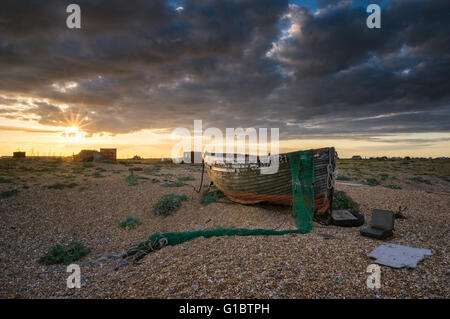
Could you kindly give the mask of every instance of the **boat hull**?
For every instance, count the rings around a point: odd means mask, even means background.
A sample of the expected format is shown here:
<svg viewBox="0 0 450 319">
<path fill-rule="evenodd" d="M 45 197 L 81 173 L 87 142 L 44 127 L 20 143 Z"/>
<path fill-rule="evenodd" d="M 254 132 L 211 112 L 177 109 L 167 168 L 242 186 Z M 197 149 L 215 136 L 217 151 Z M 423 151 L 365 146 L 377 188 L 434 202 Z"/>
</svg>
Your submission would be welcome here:
<svg viewBox="0 0 450 319">
<path fill-rule="evenodd" d="M 277 172 L 273 174 L 261 174 L 261 165 L 248 163 L 239 164 L 235 163 L 218 163 L 205 155 L 205 167 L 212 182 L 231 200 L 243 204 L 254 204 L 264 202 L 288 206 L 292 205 L 292 191 L 291 170 L 287 154 L 279 154 L 279 168 Z M 331 212 L 332 201 L 334 186 L 334 173 L 336 165 L 336 153 L 333 147 L 313 150 L 315 161 L 314 173 L 315 215 L 316 219 L 329 219 Z"/>
</svg>

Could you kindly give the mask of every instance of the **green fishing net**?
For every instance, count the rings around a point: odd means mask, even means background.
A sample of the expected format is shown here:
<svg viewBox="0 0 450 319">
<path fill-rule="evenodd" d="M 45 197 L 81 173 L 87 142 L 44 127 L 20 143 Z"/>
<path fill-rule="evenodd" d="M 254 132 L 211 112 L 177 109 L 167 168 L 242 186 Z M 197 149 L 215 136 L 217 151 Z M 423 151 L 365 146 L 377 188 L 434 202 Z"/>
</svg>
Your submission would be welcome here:
<svg viewBox="0 0 450 319">
<path fill-rule="evenodd" d="M 312 229 L 313 223 L 313 216 L 315 207 L 314 196 L 314 188 L 313 184 L 314 180 L 314 154 L 312 150 L 303 151 L 288 153 L 288 156 L 291 169 L 291 174 L 293 197 L 292 203 L 294 219 L 298 229 L 308 232 Z"/>
<path fill-rule="evenodd" d="M 289 230 L 257 229 L 231 228 L 219 228 L 203 230 L 179 232 L 160 232 L 152 234 L 148 239 L 139 243 L 127 251 L 126 256 L 131 256 L 137 253 L 146 254 L 159 249 L 167 245 L 173 246 L 179 244 L 201 237 L 207 238 L 217 236 L 241 236 L 264 235 L 282 235 L 294 233 L 304 234 L 310 232 L 313 226 L 313 217 L 315 208 L 314 201 L 314 189 L 313 185 L 314 179 L 314 154 L 312 150 L 288 153 L 288 158 L 290 164 L 293 202 L 292 203 L 294 217 L 297 229 Z"/>
</svg>

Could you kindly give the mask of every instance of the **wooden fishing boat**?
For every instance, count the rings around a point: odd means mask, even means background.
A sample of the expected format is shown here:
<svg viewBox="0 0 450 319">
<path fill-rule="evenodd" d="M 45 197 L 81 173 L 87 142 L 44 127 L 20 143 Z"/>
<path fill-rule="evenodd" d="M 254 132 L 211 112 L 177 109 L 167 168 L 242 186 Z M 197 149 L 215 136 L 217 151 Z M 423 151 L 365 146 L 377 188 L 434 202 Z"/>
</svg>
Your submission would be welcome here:
<svg viewBox="0 0 450 319">
<path fill-rule="evenodd" d="M 234 160 L 226 162 L 226 154 L 222 154 L 218 155 L 209 153 L 204 153 L 204 159 L 205 167 L 210 178 L 214 185 L 224 193 L 230 200 L 244 204 L 252 204 L 265 202 L 283 205 L 292 205 L 292 192 L 291 169 L 289 162 L 288 153 L 278 155 L 279 162 L 278 171 L 272 174 L 261 174 L 261 169 L 268 166 L 266 159 L 258 157 L 256 161 L 251 161 L 249 156 L 245 154 L 245 161 L 236 161 L 238 155 L 234 154 Z M 337 154 L 332 146 L 327 148 L 313 149 L 314 159 L 314 185 L 315 219 L 321 221 L 329 221 L 331 212 Z"/>
</svg>

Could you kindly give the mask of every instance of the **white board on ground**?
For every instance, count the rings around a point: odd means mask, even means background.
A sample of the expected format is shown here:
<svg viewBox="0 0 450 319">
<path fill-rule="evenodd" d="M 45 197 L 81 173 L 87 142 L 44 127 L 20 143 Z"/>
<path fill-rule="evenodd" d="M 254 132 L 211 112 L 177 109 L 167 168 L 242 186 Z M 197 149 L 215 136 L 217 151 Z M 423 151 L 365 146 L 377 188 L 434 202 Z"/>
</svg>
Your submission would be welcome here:
<svg viewBox="0 0 450 319">
<path fill-rule="evenodd" d="M 374 261 L 379 264 L 395 268 L 403 268 L 401 267 L 415 268 L 418 262 L 422 260 L 426 255 L 431 256 L 432 254 L 431 250 L 427 249 L 422 249 L 406 246 L 394 244 L 388 243 L 390 244 L 384 244 L 377 247 L 371 252 L 368 255 L 369 257 L 377 259 Z"/>
<path fill-rule="evenodd" d="M 368 185 L 353 183 L 344 182 L 340 182 L 336 181 L 336 184 L 338 184 L 350 186 L 366 187 L 368 187 Z"/>
</svg>

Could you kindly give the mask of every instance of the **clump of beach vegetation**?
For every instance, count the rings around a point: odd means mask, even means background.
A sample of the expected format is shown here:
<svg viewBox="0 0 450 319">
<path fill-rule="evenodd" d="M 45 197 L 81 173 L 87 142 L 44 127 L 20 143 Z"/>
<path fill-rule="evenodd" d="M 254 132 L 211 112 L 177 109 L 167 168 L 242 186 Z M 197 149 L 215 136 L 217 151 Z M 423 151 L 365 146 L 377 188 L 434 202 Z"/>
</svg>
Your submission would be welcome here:
<svg viewBox="0 0 450 319">
<path fill-rule="evenodd" d="M 128 216 L 126 219 L 120 222 L 119 223 L 119 227 L 124 228 L 134 229 L 135 228 L 142 223 L 138 217 L 136 216 Z"/>
<path fill-rule="evenodd" d="M 201 197 L 201 203 L 206 206 L 207 205 L 213 202 L 217 202 L 218 201 L 225 196 L 222 191 L 221 191 L 216 187 L 213 185 L 211 186 L 209 186 L 208 189 L 204 190 Z"/>
<path fill-rule="evenodd" d="M 359 211 L 359 204 L 353 201 L 352 198 L 342 191 L 335 191 L 333 195 L 333 203 L 332 208 L 335 210 L 347 210 L 354 213 L 358 213 Z"/>
<path fill-rule="evenodd" d="M 39 258 L 38 262 L 45 265 L 49 265 L 63 263 L 67 265 L 71 263 L 80 259 L 90 253 L 90 249 L 86 248 L 83 244 L 76 242 L 72 242 L 65 247 L 61 245 L 57 244 L 57 245 L 51 247 L 47 253 L 43 256 Z"/>
<path fill-rule="evenodd" d="M 165 194 L 159 202 L 153 205 L 153 214 L 157 216 L 159 215 L 166 216 L 170 215 L 172 212 L 178 210 L 180 207 L 182 202 L 187 200 L 188 199 L 186 195 L 177 195 L 173 193 L 167 195 L 166 196 Z"/>
</svg>

